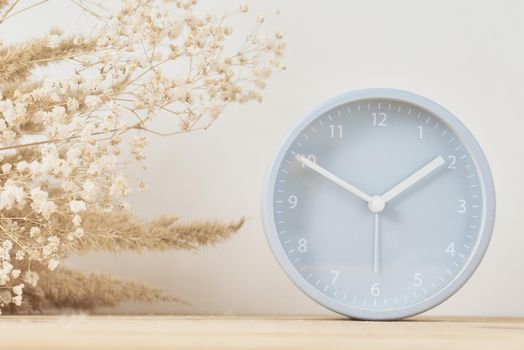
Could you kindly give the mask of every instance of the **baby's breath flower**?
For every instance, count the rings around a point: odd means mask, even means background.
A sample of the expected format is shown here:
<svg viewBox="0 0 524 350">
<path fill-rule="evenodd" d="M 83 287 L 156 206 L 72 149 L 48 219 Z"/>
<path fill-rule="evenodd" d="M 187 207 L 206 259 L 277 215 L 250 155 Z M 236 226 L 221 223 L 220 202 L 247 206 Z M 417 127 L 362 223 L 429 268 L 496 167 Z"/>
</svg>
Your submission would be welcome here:
<svg viewBox="0 0 524 350">
<path fill-rule="evenodd" d="M 33 287 L 36 287 L 38 283 L 39 277 L 38 273 L 30 270 L 26 271 L 23 278 L 24 282 Z"/>
<path fill-rule="evenodd" d="M 24 189 L 20 186 L 15 185 L 8 181 L 0 193 L 0 210 L 5 209 L 9 210 L 13 208 L 15 204 L 22 204 L 25 198 L 25 194 Z"/>
<path fill-rule="evenodd" d="M 95 95 L 89 95 L 85 97 L 85 103 L 87 107 L 93 109 L 99 106 L 102 102 L 102 101 L 100 97 Z"/>
<path fill-rule="evenodd" d="M 31 237 L 33 237 L 39 235 L 41 233 L 41 229 L 39 227 L 33 226 L 35 227 L 31 227 L 30 232 L 29 232 Z"/>
<path fill-rule="evenodd" d="M 86 210 L 87 209 L 86 204 L 84 201 L 78 200 L 73 200 L 69 202 L 70 208 L 70 210 L 75 214 Z"/>
<path fill-rule="evenodd" d="M 15 256 L 16 260 L 20 260 L 19 261 L 24 259 L 25 257 L 25 252 L 23 250 L 19 250 L 17 251 Z"/>
<path fill-rule="evenodd" d="M 12 168 L 12 164 L 8 163 L 4 163 L 1 167 L 3 173 L 8 173 Z"/>
<path fill-rule="evenodd" d="M 73 112 L 77 111 L 79 107 L 79 103 L 77 99 L 73 97 L 68 97 L 66 102 L 67 108 L 69 112 Z"/>
<path fill-rule="evenodd" d="M 57 267 L 59 265 L 59 261 L 53 258 L 48 261 L 48 268 L 49 270 L 54 271 Z"/>
<path fill-rule="evenodd" d="M 32 207 L 36 213 L 42 214 L 45 218 L 49 218 L 52 214 L 56 212 L 57 208 L 56 204 L 48 199 L 48 192 L 43 191 L 39 188 L 35 188 L 31 190 Z"/>
<path fill-rule="evenodd" d="M 0 48 L 21 60 L 0 56 L 0 145 L 10 151 L 0 154 L 0 214 L 2 218 L 0 234 L 0 300 L 0 306 L 11 303 L 21 305 L 24 285 L 36 287 L 40 276 L 28 267 L 55 270 L 75 242 L 90 234 L 83 219 L 93 209 L 109 212 L 129 209 L 129 204 L 124 200 L 131 188 L 146 189 L 147 185 L 139 180 L 137 185 L 126 177 L 124 166 L 131 161 L 143 161 L 149 133 L 167 135 L 208 128 L 230 104 L 262 100 L 262 91 L 273 71 L 285 68 L 281 61 L 285 46 L 282 33 L 263 35 L 264 14 L 256 17 L 255 31 L 242 40 L 244 44 L 236 50 L 227 40 L 236 32 L 227 22 L 228 16 L 200 15 L 194 8 L 196 0 L 159 1 L 132 0 L 122 2 L 121 9 L 94 28 L 89 36 L 65 34 L 56 27 L 42 38 L 6 48 L 0 42 Z M 64 64 L 65 77 L 42 78 L 33 69 L 49 63 Z M 155 118 L 158 112 L 173 118 L 168 130 L 155 130 Z M 240 14 L 249 12 L 247 4 L 241 4 Z"/>
</svg>

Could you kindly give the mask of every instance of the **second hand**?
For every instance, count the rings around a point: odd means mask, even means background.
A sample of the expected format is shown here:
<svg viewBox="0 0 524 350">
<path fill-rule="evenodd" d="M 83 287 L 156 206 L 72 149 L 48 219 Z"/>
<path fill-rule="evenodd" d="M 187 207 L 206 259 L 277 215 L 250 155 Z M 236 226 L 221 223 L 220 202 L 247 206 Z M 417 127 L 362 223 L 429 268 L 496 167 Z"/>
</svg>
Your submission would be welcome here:
<svg viewBox="0 0 524 350">
<path fill-rule="evenodd" d="M 374 218 L 374 251 L 373 258 L 374 256 L 373 265 L 373 269 L 374 273 L 380 273 L 381 268 L 380 267 L 380 215 L 379 213 L 375 213 Z"/>
</svg>

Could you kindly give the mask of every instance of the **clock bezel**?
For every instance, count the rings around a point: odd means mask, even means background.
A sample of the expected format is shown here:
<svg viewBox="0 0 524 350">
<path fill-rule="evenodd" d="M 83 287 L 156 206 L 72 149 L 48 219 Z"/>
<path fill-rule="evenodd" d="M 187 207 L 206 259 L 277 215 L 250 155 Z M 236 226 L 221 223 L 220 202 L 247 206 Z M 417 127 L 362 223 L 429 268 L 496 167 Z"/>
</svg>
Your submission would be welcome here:
<svg viewBox="0 0 524 350">
<path fill-rule="evenodd" d="M 392 320 L 413 316 L 428 310 L 442 303 L 458 291 L 471 277 L 484 257 L 492 235 L 495 218 L 495 191 L 491 171 L 486 158 L 477 140 L 462 122 L 450 112 L 435 102 L 417 94 L 402 90 L 387 88 L 373 88 L 351 91 L 328 100 L 309 111 L 292 127 L 278 148 L 267 173 L 262 196 L 262 218 L 267 240 L 280 266 L 292 281 L 302 292 L 321 305 L 335 312 L 352 318 L 370 320 Z M 367 99 L 387 99 L 415 105 L 428 111 L 447 125 L 461 141 L 468 151 L 476 167 L 478 173 L 483 196 L 483 211 L 479 234 L 476 244 L 463 267 L 448 284 L 430 297 L 409 306 L 387 310 L 365 310 L 345 304 L 319 291 L 304 278 L 290 261 L 281 244 L 275 224 L 273 195 L 279 168 L 291 144 L 310 123 L 326 112 L 341 105 Z"/>
</svg>

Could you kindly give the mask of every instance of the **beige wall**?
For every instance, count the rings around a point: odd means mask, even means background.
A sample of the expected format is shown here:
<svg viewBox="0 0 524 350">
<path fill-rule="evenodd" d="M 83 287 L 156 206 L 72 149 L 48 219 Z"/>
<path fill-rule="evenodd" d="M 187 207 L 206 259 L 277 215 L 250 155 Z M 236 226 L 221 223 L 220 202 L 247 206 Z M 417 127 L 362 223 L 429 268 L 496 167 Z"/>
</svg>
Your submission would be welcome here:
<svg viewBox="0 0 524 350">
<path fill-rule="evenodd" d="M 286 34 L 288 45 L 287 72 L 276 75 L 270 82 L 264 103 L 230 108 L 210 130 L 171 138 L 154 138 L 147 150 L 147 171 L 137 173 L 149 183 L 149 191 L 132 195 L 131 201 L 140 215 L 147 217 L 167 213 L 177 213 L 187 218 L 215 218 L 230 220 L 243 216 L 249 219 L 239 235 L 219 247 L 207 249 L 198 254 L 182 252 L 151 254 L 92 255 L 72 259 L 71 264 L 86 270 L 109 272 L 137 279 L 165 290 L 193 304 L 189 306 L 178 304 L 122 307 L 119 311 L 206 313 L 309 313 L 314 314 L 329 313 L 306 297 L 288 280 L 273 258 L 265 240 L 260 218 L 260 195 L 263 176 L 275 148 L 289 128 L 305 111 L 329 97 L 349 90 L 370 87 L 395 87 L 420 93 L 442 104 L 462 119 L 483 146 L 492 167 L 498 195 L 497 222 L 491 246 L 481 267 L 465 287 L 447 302 L 433 310 L 431 314 L 449 314 L 524 315 L 524 266 L 522 218 L 524 204 L 524 85 L 524 20 L 524 1 L 301 1 L 251 0 L 251 7 L 255 12 L 281 10 L 281 14 L 275 26 Z M 199 5 L 204 10 L 236 9 L 240 1 L 206 0 Z M 27 29 L 11 25 L 1 35 L 25 36 Z M 65 1 L 57 0 L 60 5 L 55 18 L 69 11 Z M 29 31 L 36 25 L 28 21 Z M 51 11 L 51 5 L 40 12 Z M 35 20 L 44 23 L 44 17 Z"/>
</svg>

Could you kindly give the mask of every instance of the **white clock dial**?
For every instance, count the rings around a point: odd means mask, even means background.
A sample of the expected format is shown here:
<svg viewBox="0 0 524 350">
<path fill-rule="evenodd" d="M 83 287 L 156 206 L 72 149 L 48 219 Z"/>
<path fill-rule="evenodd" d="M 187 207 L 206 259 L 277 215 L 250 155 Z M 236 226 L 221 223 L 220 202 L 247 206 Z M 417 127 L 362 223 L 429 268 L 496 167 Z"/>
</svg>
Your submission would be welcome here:
<svg viewBox="0 0 524 350">
<path fill-rule="evenodd" d="M 440 303 L 456 291 L 467 280 L 482 258 L 492 230 L 494 211 L 494 198 L 491 174 L 478 144 L 458 120 L 441 107 L 421 97 L 400 90 L 381 90 L 358 91 L 332 100 L 311 113 L 294 128 L 279 150 L 269 174 L 264 205 L 264 216 L 269 241 L 280 263 L 298 286 L 317 301 L 333 310 L 353 317 L 369 319 L 392 319 L 416 314 Z"/>
</svg>

